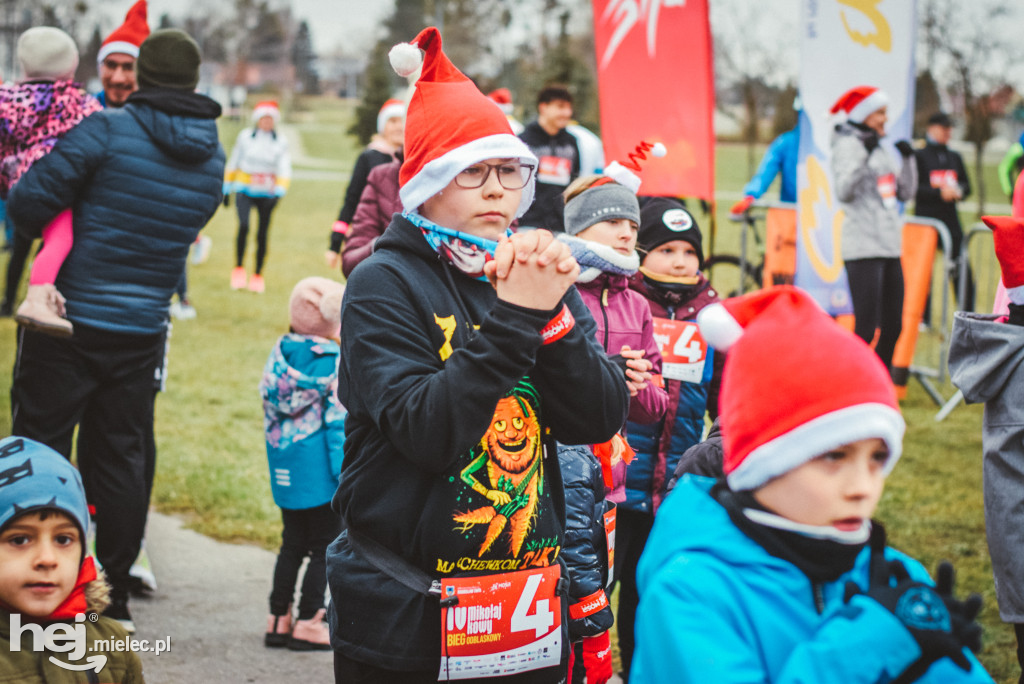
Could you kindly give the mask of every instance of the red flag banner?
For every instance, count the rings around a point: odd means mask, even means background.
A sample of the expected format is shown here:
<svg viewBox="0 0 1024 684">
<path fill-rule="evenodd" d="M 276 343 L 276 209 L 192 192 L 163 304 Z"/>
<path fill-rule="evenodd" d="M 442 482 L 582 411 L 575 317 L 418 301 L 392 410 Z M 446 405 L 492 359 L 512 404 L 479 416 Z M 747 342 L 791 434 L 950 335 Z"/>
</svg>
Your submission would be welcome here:
<svg viewBox="0 0 1024 684">
<path fill-rule="evenodd" d="M 628 155 L 641 140 L 664 143 L 669 153 L 664 158 L 649 158 L 643 165 L 641 194 L 695 197 L 712 200 L 714 188 L 714 139 L 712 123 L 714 104 L 712 49 L 707 0 L 594 0 L 593 8 L 602 136 L 607 160 L 628 161 Z"/>
</svg>

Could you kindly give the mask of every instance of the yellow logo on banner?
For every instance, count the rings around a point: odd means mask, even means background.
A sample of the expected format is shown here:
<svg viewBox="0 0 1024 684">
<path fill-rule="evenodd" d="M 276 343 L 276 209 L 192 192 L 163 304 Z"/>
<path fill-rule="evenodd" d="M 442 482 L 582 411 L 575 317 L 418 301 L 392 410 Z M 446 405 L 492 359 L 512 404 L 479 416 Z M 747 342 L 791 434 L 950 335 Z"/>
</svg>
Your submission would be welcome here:
<svg viewBox="0 0 1024 684">
<path fill-rule="evenodd" d="M 832 250 L 831 263 L 827 262 L 819 252 L 817 244 L 812 238 L 812 231 L 818 230 L 814 206 L 820 195 L 829 211 L 833 208 L 832 196 L 827 176 L 817 157 L 808 154 L 806 161 L 808 184 L 799 194 L 800 229 L 802 241 L 811 264 L 815 271 L 824 282 L 835 282 L 839 277 L 843 268 L 840 252 L 841 229 L 844 217 L 843 210 L 835 211 L 832 220 Z"/>
<path fill-rule="evenodd" d="M 862 13 L 873 25 L 876 29 L 874 33 L 862 33 L 852 29 L 847 20 L 845 11 L 840 11 L 844 27 L 852 39 L 859 44 L 865 46 L 874 45 L 887 54 L 892 48 L 892 42 L 891 31 L 889 23 L 881 11 L 877 7 L 883 0 L 837 0 L 840 4 Z"/>
</svg>

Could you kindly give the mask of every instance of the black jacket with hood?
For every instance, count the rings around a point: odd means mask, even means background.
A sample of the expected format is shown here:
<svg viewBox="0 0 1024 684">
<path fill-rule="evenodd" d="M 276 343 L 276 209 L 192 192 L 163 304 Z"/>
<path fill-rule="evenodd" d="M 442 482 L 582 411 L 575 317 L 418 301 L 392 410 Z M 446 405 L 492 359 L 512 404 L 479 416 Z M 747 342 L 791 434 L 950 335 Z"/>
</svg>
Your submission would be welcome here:
<svg viewBox="0 0 1024 684">
<path fill-rule="evenodd" d="M 498 300 L 491 284 L 470 278 L 441 261 L 414 225 L 397 215 L 368 259 L 352 272 L 343 305 L 339 397 L 348 410 L 344 465 L 333 504 L 351 529 L 385 547 L 432 577 L 494 573 L 559 562 L 565 523 L 562 483 L 554 440 L 571 444 L 606 442 L 625 421 L 629 397 L 621 370 L 610 361 L 596 341 L 594 323 L 574 287 L 563 298 L 576 320 L 575 328 L 556 342 L 542 346 L 539 332 L 558 312 L 527 309 Z M 347 530 L 328 549 L 328 570 L 332 599 L 332 646 L 351 658 L 390 670 L 435 669 L 440 663 L 441 629 L 438 599 L 418 594 L 379 571 L 350 544 Z M 495 509 L 484 493 L 497 488 L 516 460 L 537 474 L 521 494 L 522 504 L 505 511 L 509 521 L 494 535 Z"/>
</svg>

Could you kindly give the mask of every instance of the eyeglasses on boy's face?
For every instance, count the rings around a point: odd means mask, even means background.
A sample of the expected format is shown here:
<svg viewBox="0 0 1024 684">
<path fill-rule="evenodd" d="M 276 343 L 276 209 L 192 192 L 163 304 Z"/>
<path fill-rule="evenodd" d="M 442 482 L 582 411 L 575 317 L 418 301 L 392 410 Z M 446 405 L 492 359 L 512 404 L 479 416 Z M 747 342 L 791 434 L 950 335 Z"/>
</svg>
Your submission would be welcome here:
<svg viewBox="0 0 1024 684">
<path fill-rule="evenodd" d="M 457 174 L 454 180 L 457 186 L 464 189 L 471 189 L 480 188 L 486 183 L 492 169 L 496 171 L 497 177 L 500 184 L 505 190 L 516 190 L 524 188 L 529 182 L 535 169 L 533 165 L 512 161 L 493 164 L 481 162 L 468 167 Z"/>
</svg>

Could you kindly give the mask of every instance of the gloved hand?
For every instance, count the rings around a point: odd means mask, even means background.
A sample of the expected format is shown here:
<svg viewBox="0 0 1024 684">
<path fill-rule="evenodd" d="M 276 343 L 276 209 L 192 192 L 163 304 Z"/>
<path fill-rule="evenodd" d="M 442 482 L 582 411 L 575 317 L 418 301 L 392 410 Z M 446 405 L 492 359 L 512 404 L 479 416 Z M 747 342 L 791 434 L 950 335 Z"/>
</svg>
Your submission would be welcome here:
<svg viewBox="0 0 1024 684">
<path fill-rule="evenodd" d="M 736 215 L 743 214 L 748 210 L 755 200 L 753 196 L 748 195 L 741 200 L 734 204 L 730 210 L 730 214 Z"/>
<path fill-rule="evenodd" d="M 582 658 L 588 684 L 606 684 L 613 675 L 613 666 L 609 633 L 607 631 L 597 636 L 584 638 L 582 642 L 583 654 Z"/>
<path fill-rule="evenodd" d="M 878 147 L 879 143 L 879 138 L 876 133 L 872 133 L 865 138 L 864 137 L 863 143 L 869 155 Z"/>
<path fill-rule="evenodd" d="M 972 593 L 965 601 L 956 600 L 952 595 L 953 581 L 953 566 L 946 561 L 939 565 L 935 587 L 911 579 L 903 563 L 899 561 L 887 562 L 880 553 L 872 558 L 870 584 L 866 595 L 879 603 L 895 615 L 917 642 L 922 652 L 921 658 L 910 667 L 923 672 L 933 663 L 947 656 L 964 671 L 970 671 L 972 665 L 962 652 L 963 646 L 977 652 L 981 645 L 981 627 L 975 620 L 981 606 L 981 596 Z M 848 582 L 843 600 L 847 602 L 861 590 L 854 582 Z M 895 587 L 889 580 L 896 579 Z"/>
<path fill-rule="evenodd" d="M 230 194 L 226 192 L 223 196 L 222 205 L 226 208 L 230 206 Z"/>
<path fill-rule="evenodd" d="M 914 149 L 910 142 L 906 140 L 901 140 L 895 143 L 896 148 L 904 158 L 908 158 L 914 156 Z"/>
</svg>

